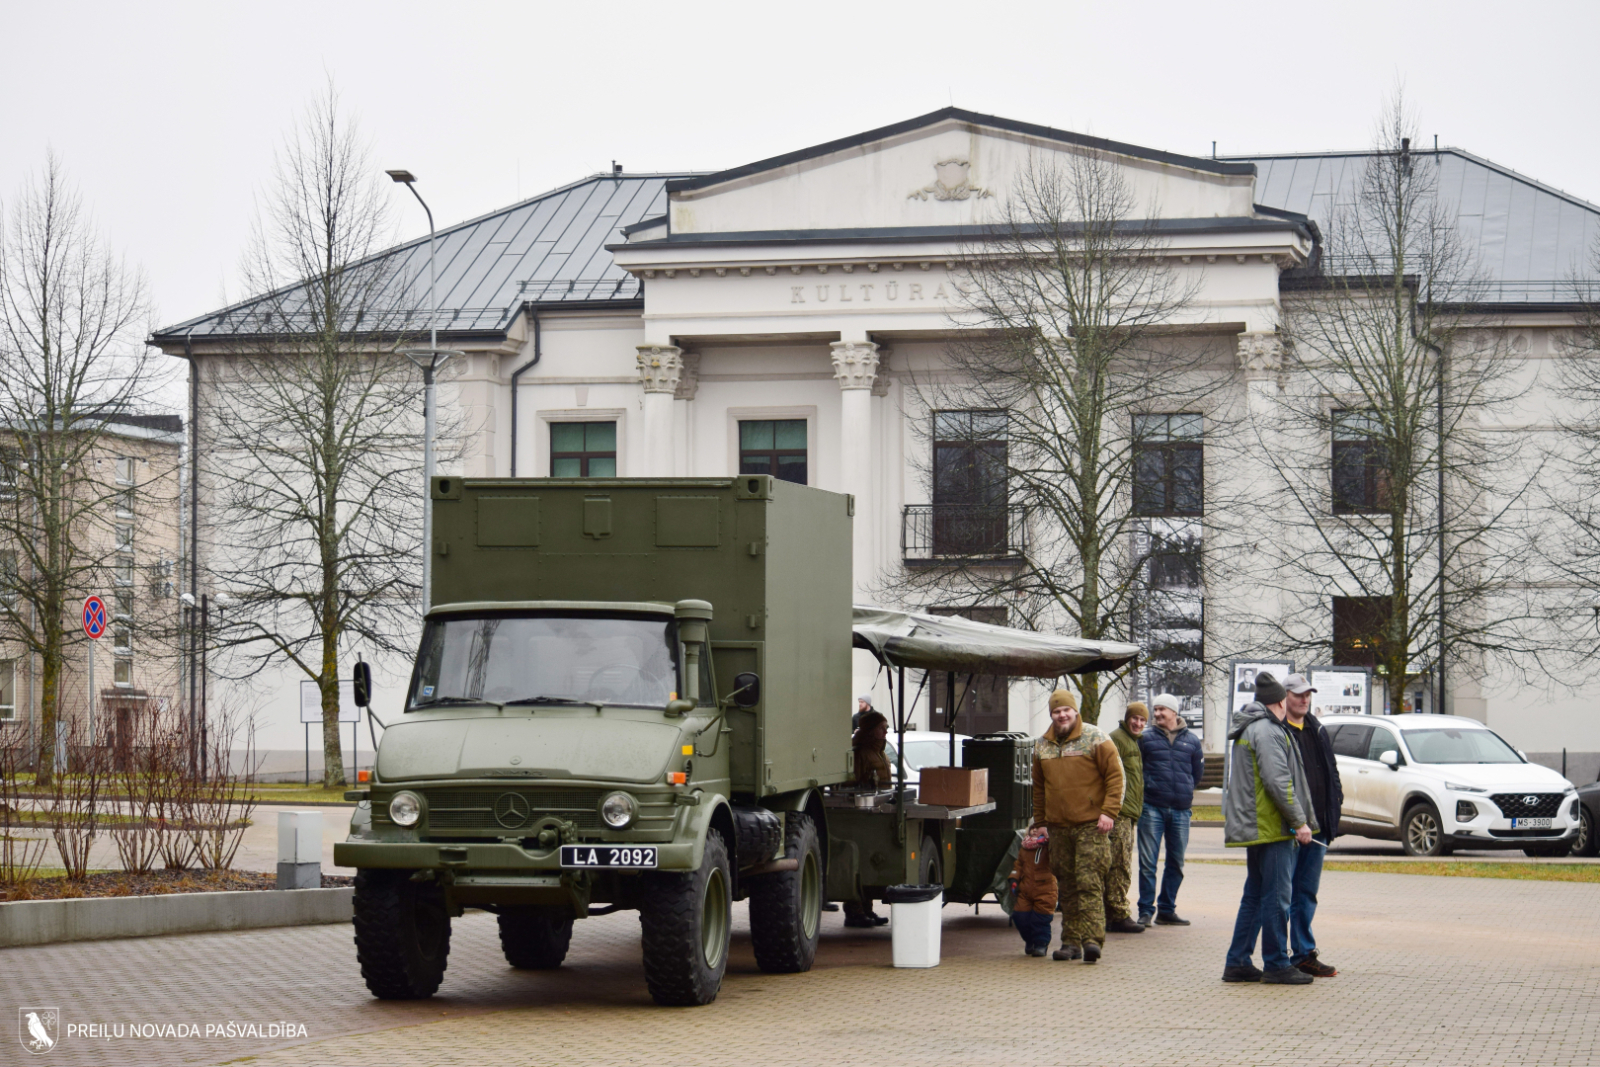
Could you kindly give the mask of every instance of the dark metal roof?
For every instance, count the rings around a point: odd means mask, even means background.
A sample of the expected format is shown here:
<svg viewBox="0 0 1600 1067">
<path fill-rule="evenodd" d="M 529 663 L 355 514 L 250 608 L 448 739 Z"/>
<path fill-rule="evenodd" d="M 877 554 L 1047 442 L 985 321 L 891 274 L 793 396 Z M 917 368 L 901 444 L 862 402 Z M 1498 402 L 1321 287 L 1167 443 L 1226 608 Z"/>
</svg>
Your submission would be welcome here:
<svg viewBox="0 0 1600 1067">
<path fill-rule="evenodd" d="M 1077 145 L 1194 169 L 1229 175 L 1250 175 L 1254 168 L 1248 163 L 1192 157 L 1089 136 L 952 107 L 948 107 L 918 117 L 724 171 L 675 180 L 668 185 L 670 191 L 699 189 L 856 147 L 950 120 L 1004 130 L 1042 139 Z"/>
<path fill-rule="evenodd" d="M 642 297 L 641 282 L 616 266 L 606 247 L 624 227 L 666 211 L 666 182 L 681 175 L 596 175 L 437 232 L 439 330 L 448 335 L 504 331 L 524 304 L 592 306 L 637 303 Z M 382 253 L 373 260 L 394 276 L 396 291 L 390 299 L 396 308 L 417 309 L 407 322 L 408 331 L 427 331 L 428 241 L 426 236 Z M 252 310 L 269 298 L 259 297 L 157 331 L 156 344 L 236 335 L 255 321 Z"/>
<path fill-rule="evenodd" d="M 1484 297 L 1491 303 L 1526 304 L 1559 304 L 1571 300 L 1571 274 L 1592 272 L 1589 255 L 1600 235 L 1600 207 L 1457 148 L 1416 152 L 1417 164 L 1438 166 L 1438 191 L 1444 202 L 1454 205 L 1459 229 L 1468 242 L 1487 281 Z M 1372 151 L 1232 157 L 1257 165 L 1256 199 L 1262 204 L 1305 213 L 1325 229 L 1335 211 L 1352 202 Z"/>
</svg>

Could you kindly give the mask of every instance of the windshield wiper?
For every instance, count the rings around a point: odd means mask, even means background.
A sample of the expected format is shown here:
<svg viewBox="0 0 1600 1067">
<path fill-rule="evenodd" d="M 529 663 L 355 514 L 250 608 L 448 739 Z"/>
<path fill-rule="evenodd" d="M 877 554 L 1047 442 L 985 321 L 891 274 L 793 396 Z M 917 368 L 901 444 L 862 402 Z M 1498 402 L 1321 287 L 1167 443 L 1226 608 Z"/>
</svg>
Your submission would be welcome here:
<svg viewBox="0 0 1600 1067">
<path fill-rule="evenodd" d="M 444 705 L 458 705 L 465 704 L 494 706 L 498 708 L 505 706 L 500 702 L 483 698 L 453 696 L 434 698 L 425 704 L 413 705 L 419 707 L 424 707 Z"/>
<path fill-rule="evenodd" d="M 533 697 L 521 698 L 505 701 L 503 706 L 533 705 L 553 705 L 600 706 L 599 702 L 574 698 L 547 696 L 542 695 Z"/>
</svg>

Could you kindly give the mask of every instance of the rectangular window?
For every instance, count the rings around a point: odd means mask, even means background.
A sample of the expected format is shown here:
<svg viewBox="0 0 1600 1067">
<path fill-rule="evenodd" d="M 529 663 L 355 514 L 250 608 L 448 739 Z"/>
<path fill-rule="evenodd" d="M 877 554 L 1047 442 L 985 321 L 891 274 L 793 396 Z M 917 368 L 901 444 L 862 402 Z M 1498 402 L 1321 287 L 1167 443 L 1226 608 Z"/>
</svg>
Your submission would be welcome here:
<svg viewBox="0 0 1600 1067">
<path fill-rule="evenodd" d="M 18 601 L 18 588 L 20 577 L 18 552 L 14 549 L 0 550 L 0 608 L 14 609 Z"/>
<path fill-rule="evenodd" d="M 1007 415 L 1004 411 L 937 411 L 933 417 L 933 542 L 935 555 L 1000 555 L 1006 552 L 1009 513 Z"/>
<path fill-rule="evenodd" d="M 118 457 L 115 461 L 115 480 L 120 485 L 133 485 L 135 481 L 136 459 L 132 457 Z"/>
<path fill-rule="evenodd" d="M 740 474 L 767 474 L 798 484 L 808 484 L 807 428 L 806 419 L 739 421 L 740 452 Z"/>
<path fill-rule="evenodd" d="M 131 587 L 134 582 L 134 559 L 130 556 L 125 555 L 117 557 L 114 564 L 115 572 L 115 583 L 119 586 Z"/>
<path fill-rule="evenodd" d="M 130 653 L 132 649 L 132 631 L 131 626 L 124 622 L 120 622 L 113 626 L 113 648 L 116 653 Z"/>
<path fill-rule="evenodd" d="M 957 672 L 955 676 L 955 732 L 968 735 L 998 732 L 1009 729 L 1009 678 L 998 675 L 979 675 L 975 677 Z M 929 695 L 929 730 L 944 732 L 950 730 L 949 674 L 931 670 L 926 678 Z M 958 617 L 999 626 L 1008 625 L 1008 609 L 1004 607 L 968 607 L 964 608 L 930 607 L 927 613 L 940 616 Z M 961 758 L 961 747 L 958 741 L 956 756 L 958 766 Z M 947 753 L 936 766 L 949 762 Z"/>
<path fill-rule="evenodd" d="M 113 683 L 120 687 L 131 687 L 133 683 L 132 673 L 133 663 L 131 656 L 118 656 L 114 662 L 113 675 Z"/>
<path fill-rule="evenodd" d="M 1190 413 L 1174 414 L 1143 414 L 1134 416 L 1134 512 L 1142 516 L 1200 516 L 1203 512 L 1203 415 Z"/>
<path fill-rule="evenodd" d="M 1352 514 L 1388 510 L 1391 502 L 1386 450 L 1383 446 L 1380 421 L 1370 411 L 1334 411 L 1332 418 L 1332 505 L 1334 514 Z"/>
<path fill-rule="evenodd" d="M 0 660 L 0 721 L 11 721 L 16 719 L 15 681 L 16 663 L 11 660 Z"/>
<path fill-rule="evenodd" d="M 0 499 L 9 499 L 14 495 L 22 465 L 22 453 L 15 449 L 0 448 Z"/>
<path fill-rule="evenodd" d="M 119 552 L 133 552 L 134 528 L 130 525 L 116 525 L 114 529 L 115 539 L 115 549 Z"/>
<path fill-rule="evenodd" d="M 114 613 L 117 618 L 128 619 L 132 618 L 134 601 L 132 592 L 119 592 L 114 595 Z"/>
<path fill-rule="evenodd" d="M 551 424 L 551 477 L 588 478 L 615 477 L 617 473 L 616 452 L 616 422 L 562 422 Z"/>
<path fill-rule="evenodd" d="M 119 491 L 116 495 L 116 515 L 120 518 L 132 518 L 134 514 L 135 494 L 136 490 L 132 488 L 127 488 Z"/>
<path fill-rule="evenodd" d="M 1375 667 L 1378 652 L 1390 620 L 1392 601 L 1387 597 L 1333 597 L 1333 662 L 1335 666 L 1365 667 L 1371 669 Z"/>
</svg>

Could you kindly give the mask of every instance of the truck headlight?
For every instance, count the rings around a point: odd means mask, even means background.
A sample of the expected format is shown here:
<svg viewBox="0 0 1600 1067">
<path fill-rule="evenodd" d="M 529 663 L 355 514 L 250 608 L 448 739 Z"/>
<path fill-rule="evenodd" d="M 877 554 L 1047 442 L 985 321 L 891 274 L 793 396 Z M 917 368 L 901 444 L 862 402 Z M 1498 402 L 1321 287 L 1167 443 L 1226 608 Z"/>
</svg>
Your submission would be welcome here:
<svg viewBox="0 0 1600 1067">
<path fill-rule="evenodd" d="M 622 792 L 615 792 L 606 796 L 599 807 L 600 815 L 607 826 L 615 830 L 625 829 L 633 822 L 636 812 L 636 804 L 631 796 Z"/>
<path fill-rule="evenodd" d="M 403 791 L 396 794 L 391 800 L 389 807 L 390 818 L 397 826 L 408 827 L 416 825 L 420 818 L 422 807 L 421 798 L 413 792 Z"/>
</svg>

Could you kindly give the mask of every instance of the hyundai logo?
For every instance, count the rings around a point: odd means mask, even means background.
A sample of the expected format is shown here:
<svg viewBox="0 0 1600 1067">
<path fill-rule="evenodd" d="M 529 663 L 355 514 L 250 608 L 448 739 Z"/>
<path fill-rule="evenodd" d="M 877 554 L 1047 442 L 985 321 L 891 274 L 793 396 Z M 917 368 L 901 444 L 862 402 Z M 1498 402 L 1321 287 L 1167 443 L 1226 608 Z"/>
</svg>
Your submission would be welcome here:
<svg viewBox="0 0 1600 1067">
<path fill-rule="evenodd" d="M 1529 806 L 1536 806 L 1540 800 L 1539 796 L 1530 794 L 1522 797 L 1522 804 Z"/>
<path fill-rule="evenodd" d="M 526 798 L 519 794 L 509 792 L 499 796 L 494 805 L 494 813 L 497 823 L 509 829 L 523 825 L 531 813 L 531 808 Z"/>
</svg>

